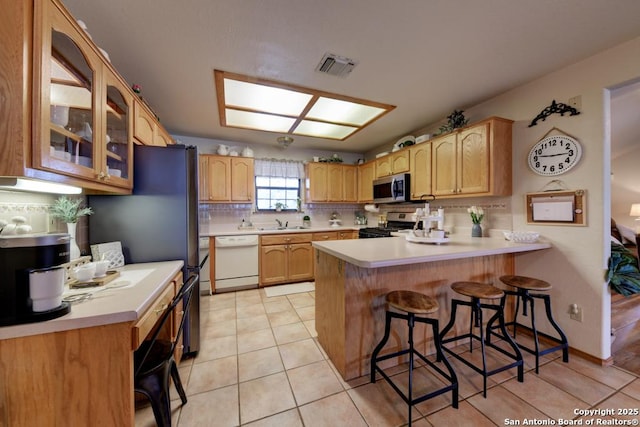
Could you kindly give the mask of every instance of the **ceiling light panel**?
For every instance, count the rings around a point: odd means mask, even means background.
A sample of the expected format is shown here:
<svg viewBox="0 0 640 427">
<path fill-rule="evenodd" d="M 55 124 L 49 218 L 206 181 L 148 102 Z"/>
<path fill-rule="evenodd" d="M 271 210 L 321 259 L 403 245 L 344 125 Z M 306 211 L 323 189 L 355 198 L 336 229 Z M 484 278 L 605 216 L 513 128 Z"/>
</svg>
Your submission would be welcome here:
<svg viewBox="0 0 640 427">
<path fill-rule="evenodd" d="M 392 105 L 384 104 L 285 83 L 237 74 L 214 69 L 214 77 L 217 95 L 218 109 L 221 125 L 231 127 L 333 139 L 343 140 L 377 120 L 397 107 Z"/>
<path fill-rule="evenodd" d="M 295 134 L 317 137 L 342 140 L 346 138 L 358 129 L 357 127 L 353 127 L 335 124 L 319 122 L 308 120 L 302 120 L 293 132 Z"/>
<path fill-rule="evenodd" d="M 300 92 L 235 80 L 225 79 L 224 85 L 226 105 L 236 107 L 257 111 L 293 116 L 299 115 L 305 108 L 313 95 Z"/>
<path fill-rule="evenodd" d="M 228 126 L 258 130 L 262 130 L 274 132 L 287 133 L 295 122 L 295 119 L 267 114 L 243 111 L 231 109 L 226 109 L 225 113 Z"/>
<path fill-rule="evenodd" d="M 385 112 L 385 109 L 342 100 L 324 97 L 320 97 L 305 117 L 320 120 L 361 126 L 374 119 Z"/>
</svg>

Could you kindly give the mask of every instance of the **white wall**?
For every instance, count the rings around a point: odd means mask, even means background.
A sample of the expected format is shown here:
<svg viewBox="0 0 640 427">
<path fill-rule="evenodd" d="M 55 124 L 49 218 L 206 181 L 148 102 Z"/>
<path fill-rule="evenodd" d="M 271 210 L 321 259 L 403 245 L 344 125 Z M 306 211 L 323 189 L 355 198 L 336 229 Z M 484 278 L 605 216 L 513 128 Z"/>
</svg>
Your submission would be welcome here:
<svg viewBox="0 0 640 427">
<path fill-rule="evenodd" d="M 554 288 L 551 292 L 555 317 L 568 336 L 572 347 L 602 359 L 610 358 L 610 294 L 604 278 L 609 251 L 610 159 L 608 134 L 609 118 L 605 105 L 608 101 L 608 89 L 635 79 L 640 75 L 640 37 L 512 90 L 477 106 L 465 109 L 465 114 L 472 123 L 490 116 L 499 116 L 514 120 L 513 135 L 513 189 L 512 204 L 514 229 L 537 231 L 552 243 L 553 249 L 516 257 L 516 273 L 536 277 L 550 282 Z M 568 189 L 585 189 L 587 193 L 587 227 L 527 225 L 524 201 L 525 193 L 541 191 L 553 178 L 538 176 L 528 169 L 526 158 L 530 148 L 554 127 L 577 138 L 583 145 L 583 156 L 580 164 L 567 173 L 558 177 Z M 531 128 L 527 126 L 553 100 L 566 103 L 568 99 L 578 95 L 582 96 L 581 114 L 576 116 L 554 114 Z M 584 319 L 582 323 L 569 319 L 567 311 L 571 302 L 583 307 Z M 437 128 L 436 124 L 416 131 L 415 136 Z"/>
</svg>

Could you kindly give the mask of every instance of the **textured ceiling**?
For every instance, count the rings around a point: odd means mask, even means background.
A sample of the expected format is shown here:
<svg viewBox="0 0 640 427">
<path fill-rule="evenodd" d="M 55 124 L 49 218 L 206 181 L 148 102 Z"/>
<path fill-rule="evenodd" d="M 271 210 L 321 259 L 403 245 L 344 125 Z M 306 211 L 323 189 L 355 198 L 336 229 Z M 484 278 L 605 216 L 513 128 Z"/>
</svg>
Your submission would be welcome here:
<svg viewBox="0 0 640 427">
<path fill-rule="evenodd" d="M 392 142 L 414 130 L 444 118 L 454 109 L 463 109 L 557 69 L 640 35 L 640 0 L 399 0 L 270 0 L 266 1 L 198 0 L 62 0 L 75 17 L 84 21 L 95 42 L 109 53 L 111 60 L 128 82 L 142 86 L 142 93 L 170 133 L 256 144 L 276 145 L 277 134 L 220 127 L 212 71 L 217 69 L 282 81 L 317 89 L 394 105 L 396 109 L 369 127 L 343 142 L 296 136 L 296 147 L 351 152 L 364 152 L 383 143 Z M 347 78 L 339 78 L 317 73 L 314 69 L 326 51 L 356 59 L 360 63 Z"/>
</svg>

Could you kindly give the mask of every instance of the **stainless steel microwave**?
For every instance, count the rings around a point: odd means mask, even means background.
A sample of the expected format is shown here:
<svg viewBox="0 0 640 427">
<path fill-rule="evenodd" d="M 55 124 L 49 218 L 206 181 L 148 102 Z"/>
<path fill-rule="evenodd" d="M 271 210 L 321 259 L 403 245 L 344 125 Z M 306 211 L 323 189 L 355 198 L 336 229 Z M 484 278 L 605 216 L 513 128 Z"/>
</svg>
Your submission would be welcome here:
<svg viewBox="0 0 640 427">
<path fill-rule="evenodd" d="M 392 203 L 409 201 L 410 190 L 409 181 L 410 174 L 398 174 L 377 179 L 373 181 L 373 193 L 374 203 Z"/>
</svg>

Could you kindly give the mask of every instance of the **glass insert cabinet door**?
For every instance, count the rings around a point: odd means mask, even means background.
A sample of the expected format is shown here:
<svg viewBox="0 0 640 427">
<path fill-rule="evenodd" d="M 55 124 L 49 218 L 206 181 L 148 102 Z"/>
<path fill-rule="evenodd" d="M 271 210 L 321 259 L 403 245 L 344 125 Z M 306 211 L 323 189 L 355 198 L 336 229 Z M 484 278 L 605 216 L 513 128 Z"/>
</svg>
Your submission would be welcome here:
<svg viewBox="0 0 640 427">
<path fill-rule="evenodd" d="M 36 109 L 39 126 L 36 131 L 34 158 L 34 167 L 103 183 L 130 188 L 131 128 L 131 108 L 133 100 L 126 86 L 107 65 L 76 24 L 51 1 L 38 2 L 41 8 L 41 14 L 36 14 L 42 21 L 41 56 L 36 59 L 36 70 L 40 71 L 39 85 L 40 105 Z M 34 48 L 38 51 L 37 41 Z"/>
<path fill-rule="evenodd" d="M 131 137 L 130 133 L 131 125 L 133 99 L 122 83 L 115 77 L 109 73 L 106 73 L 105 78 L 107 82 L 106 87 L 106 127 L 104 137 L 104 155 L 106 159 L 107 179 L 111 182 L 122 180 L 128 180 L 131 173 L 130 162 L 132 151 Z"/>
<path fill-rule="evenodd" d="M 99 132 L 99 119 L 96 113 L 96 101 L 99 95 L 96 83 L 97 71 L 102 65 L 99 58 L 87 46 L 83 50 L 77 41 L 68 33 L 51 28 L 50 57 L 43 68 L 43 101 L 48 97 L 44 96 L 48 91 L 49 105 L 49 119 L 42 130 L 42 166 L 64 173 L 94 178 L 97 165 L 97 151 L 93 141 L 100 139 L 95 133 Z M 42 116 L 47 116 L 46 103 L 42 102 Z M 49 132 L 44 131 L 48 128 Z"/>
</svg>

